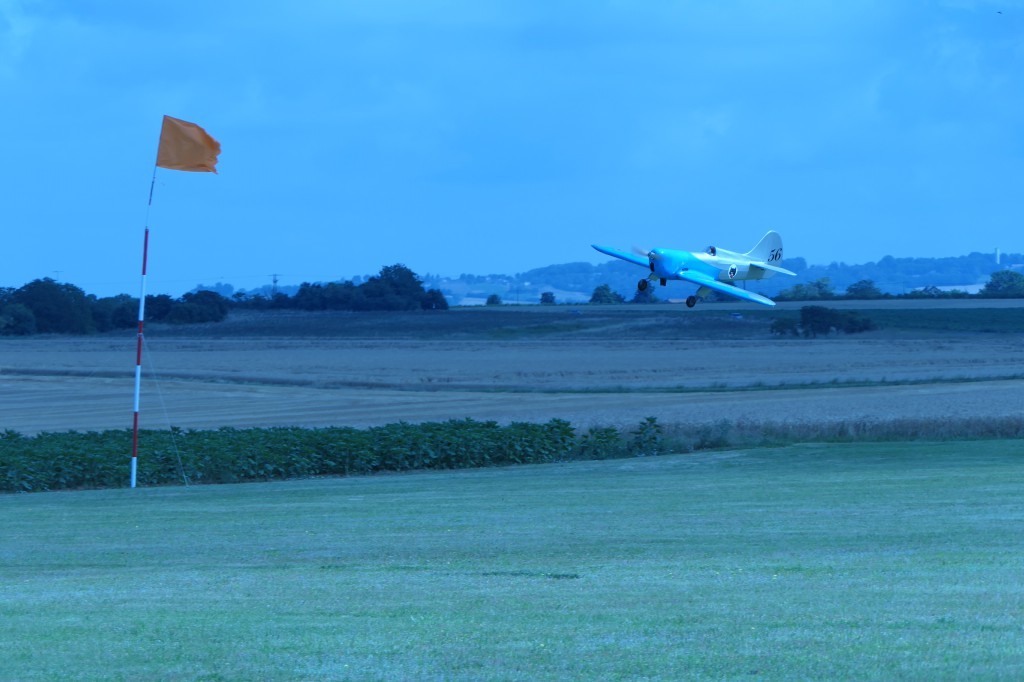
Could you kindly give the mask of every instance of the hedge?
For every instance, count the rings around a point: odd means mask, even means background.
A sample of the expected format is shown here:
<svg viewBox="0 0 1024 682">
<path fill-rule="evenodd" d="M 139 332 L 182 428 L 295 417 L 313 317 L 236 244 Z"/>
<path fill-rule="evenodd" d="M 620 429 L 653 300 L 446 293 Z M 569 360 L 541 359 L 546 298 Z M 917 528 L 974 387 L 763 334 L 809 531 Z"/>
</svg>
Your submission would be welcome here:
<svg viewBox="0 0 1024 682">
<path fill-rule="evenodd" d="M 365 475 L 377 472 L 463 468 L 657 454 L 660 443 L 660 426 L 650 417 L 633 432 L 624 434 L 613 428 L 591 429 L 579 435 L 567 421 L 555 419 L 543 424 L 514 422 L 503 426 L 493 421 L 458 420 L 412 424 L 405 422 L 363 429 L 345 427 L 323 428 L 273 428 L 141 431 L 138 470 L 138 485 L 149 486 L 189 483 L 222 483 L 277 480 L 304 477 Z M 10 430 L 0 433 L 0 492 L 18 492 L 121 487 L 127 485 L 131 440 L 130 430 L 49 433 L 27 436 Z"/>
</svg>

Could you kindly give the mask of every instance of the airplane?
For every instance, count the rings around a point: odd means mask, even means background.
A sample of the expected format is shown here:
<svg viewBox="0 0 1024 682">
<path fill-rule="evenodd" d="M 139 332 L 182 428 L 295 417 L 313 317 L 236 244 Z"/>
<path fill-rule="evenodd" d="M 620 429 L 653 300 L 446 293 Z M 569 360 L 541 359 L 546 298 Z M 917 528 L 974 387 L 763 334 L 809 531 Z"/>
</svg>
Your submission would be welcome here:
<svg viewBox="0 0 1024 682">
<path fill-rule="evenodd" d="M 638 291 L 645 291 L 651 282 L 656 280 L 664 287 L 669 279 L 686 281 L 699 285 L 697 292 L 686 299 L 687 307 L 692 308 L 712 291 L 723 293 L 734 297 L 768 306 L 774 306 L 775 302 L 764 296 L 736 287 L 734 283 L 740 281 L 765 279 L 777 273 L 796 277 L 796 273 L 779 266 L 783 252 L 781 236 L 773 231 L 769 231 L 754 248 L 743 254 L 711 246 L 704 252 L 695 252 L 658 248 L 653 249 L 643 255 L 629 253 L 605 246 L 591 245 L 599 252 L 650 269 L 650 275 L 638 281 Z"/>
</svg>

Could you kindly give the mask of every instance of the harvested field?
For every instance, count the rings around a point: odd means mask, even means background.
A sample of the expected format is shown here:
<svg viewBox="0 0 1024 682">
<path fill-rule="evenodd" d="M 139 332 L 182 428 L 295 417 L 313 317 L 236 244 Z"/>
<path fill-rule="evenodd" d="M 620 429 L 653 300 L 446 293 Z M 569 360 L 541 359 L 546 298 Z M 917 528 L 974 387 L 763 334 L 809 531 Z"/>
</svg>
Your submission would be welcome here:
<svg viewBox="0 0 1024 682">
<path fill-rule="evenodd" d="M 960 302 L 939 315 L 955 332 L 914 327 L 915 314 L 936 316 L 934 309 L 893 313 L 891 300 L 884 314 L 907 323 L 867 334 L 814 339 L 773 338 L 767 331 L 773 317 L 794 312 L 723 306 L 690 312 L 675 306 L 596 308 L 536 308 L 412 314 L 242 314 L 216 326 L 153 329 L 147 333 L 142 409 L 143 427 L 297 426 L 368 425 L 467 418 L 541 422 L 557 416 L 579 425 L 632 425 L 650 415 L 667 424 L 702 424 L 720 421 L 796 422 L 1016 416 L 1024 402 L 1024 349 L 1019 332 L 987 333 L 971 329 L 991 320 L 1003 324 L 1022 309 L 965 307 Z M 128 428 L 131 422 L 135 337 L 42 337 L 0 340 L 0 428 L 26 432 Z"/>
</svg>

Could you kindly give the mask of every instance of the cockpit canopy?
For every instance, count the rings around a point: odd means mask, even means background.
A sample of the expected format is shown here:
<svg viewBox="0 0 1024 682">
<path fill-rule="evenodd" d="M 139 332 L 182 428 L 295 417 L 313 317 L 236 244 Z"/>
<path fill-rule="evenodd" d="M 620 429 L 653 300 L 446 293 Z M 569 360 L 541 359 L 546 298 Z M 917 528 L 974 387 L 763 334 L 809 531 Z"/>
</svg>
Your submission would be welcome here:
<svg viewBox="0 0 1024 682">
<path fill-rule="evenodd" d="M 717 250 L 715 246 L 709 246 L 707 249 L 707 253 L 712 256 L 716 256 L 717 254 Z"/>
</svg>

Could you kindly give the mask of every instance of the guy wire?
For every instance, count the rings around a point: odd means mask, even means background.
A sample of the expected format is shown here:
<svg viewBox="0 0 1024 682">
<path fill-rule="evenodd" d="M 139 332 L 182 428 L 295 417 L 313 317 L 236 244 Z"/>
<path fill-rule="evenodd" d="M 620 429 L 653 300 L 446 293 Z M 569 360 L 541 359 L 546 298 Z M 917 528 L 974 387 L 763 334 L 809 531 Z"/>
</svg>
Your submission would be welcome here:
<svg viewBox="0 0 1024 682">
<path fill-rule="evenodd" d="M 147 341 L 143 337 L 143 342 L 146 352 L 146 360 L 163 412 L 166 425 L 170 433 L 172 446 L 177 459 L 181 476 L 186 487 L 190 485 L 189 481 L 184 469 L 182 460 L 175 435 L 175 430 L 170 421 L 169 414 L 160 383 L 160 378 L 152 359 L 153 353 Z"/>
</svg>

